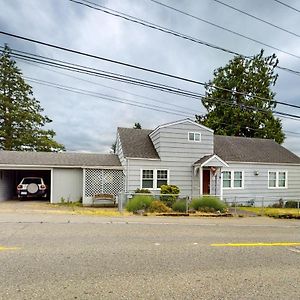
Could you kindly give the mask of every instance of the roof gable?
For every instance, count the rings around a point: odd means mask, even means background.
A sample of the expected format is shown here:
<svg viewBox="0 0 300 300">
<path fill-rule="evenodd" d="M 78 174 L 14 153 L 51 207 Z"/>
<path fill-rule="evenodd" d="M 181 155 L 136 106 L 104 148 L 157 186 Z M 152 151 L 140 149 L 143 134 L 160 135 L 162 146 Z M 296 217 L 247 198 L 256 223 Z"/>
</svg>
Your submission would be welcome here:
<svg viewBox="0 0 300 300">
<path fill-rule="evenodd" d="M 296 155 L 274 141 L 269 139 L 253 138 L 240 137 L 230 136 L 226 136 L 214 135 L 214 153 L 226 161 L 246 162 L 269 163 L 291 163 L 300 164 L 300 158 Z"/>
<path fill-rule="evenodd" d="M 185 119 L 174 122 L 172 122 L 160 125 L 153 130 L 150 134 L 151 135 L 153 134 L 160 129 L 167 127 L 184 123 L 190 123 L 196 126 L 201 128 L 202 129 L 206 130 L 212 133 L 214 132 L 213 130 L 203 125 L 191 120 L 192 119 L 187 118 Z"/>
</svg>

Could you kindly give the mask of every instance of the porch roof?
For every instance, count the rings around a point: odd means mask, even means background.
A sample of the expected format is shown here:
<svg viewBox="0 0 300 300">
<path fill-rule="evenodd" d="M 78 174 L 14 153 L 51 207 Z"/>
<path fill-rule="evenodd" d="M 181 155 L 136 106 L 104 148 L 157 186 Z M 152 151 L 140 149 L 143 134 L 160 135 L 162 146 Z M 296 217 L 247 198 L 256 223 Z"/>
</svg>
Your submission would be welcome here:
<svg viewBox="0 0 300 300">
<path fill-rule="evenodd" d="M 200 159 L 194 163 L 194 166 L 207 167 L 228 167 L 228 164 L 224 161 L 217 155 L 215 154 L 210 154 L 212 155 L 208 155 L 204 156 Z"/>
</svg>

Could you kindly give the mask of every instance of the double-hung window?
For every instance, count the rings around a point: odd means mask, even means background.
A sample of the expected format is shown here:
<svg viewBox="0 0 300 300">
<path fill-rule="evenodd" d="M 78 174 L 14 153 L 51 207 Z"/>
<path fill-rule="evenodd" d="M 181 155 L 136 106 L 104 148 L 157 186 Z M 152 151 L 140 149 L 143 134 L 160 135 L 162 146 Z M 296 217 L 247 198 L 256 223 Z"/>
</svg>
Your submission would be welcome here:
<svg viewBox="0 0 300 300">
<path fill-rule="evenodd" d="M 188 135 L 188 139 L 189 141 L 200 142 L 201 140 L 201 133 L 197 132 L 189 132 Z"/>
<path fill-rule="evenodd" d="M 152 170 L 143 170 L 142 173 L 142 188 L 148 188 L 152 189 L 153 187 L 154 171 Z"/>
<path fill-rule="evenodd" d="M 223 171 L 223 188 L 243 188 L 243 172 L 241 171 Z"/>
<path fill-rule="evenodd" d="M 158 189 L 163 185 L 167 185 L 169 181 L 169 171 L 165 169 L 152 169 L 150 170 L 142 170 L 141 175 L 142 176 L 141 181 L 141 188 L 150 189 Z"/>
<path fill-rule="evenodd" d="M 286 188 L 287 186 L 287 172 L 285 171 L 269 171 L 268 174 L 268 187 L 271 188 Z"/>
</svg>

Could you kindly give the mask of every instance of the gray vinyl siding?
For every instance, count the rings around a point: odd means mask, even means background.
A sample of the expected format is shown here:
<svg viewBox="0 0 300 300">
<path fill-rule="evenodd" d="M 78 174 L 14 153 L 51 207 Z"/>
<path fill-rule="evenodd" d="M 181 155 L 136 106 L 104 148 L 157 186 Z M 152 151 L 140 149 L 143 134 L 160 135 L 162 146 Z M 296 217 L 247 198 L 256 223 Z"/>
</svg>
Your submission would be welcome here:
<svg viewBox="0 0 300 300">
<path fill-rule="evenodd" d="M 162 161 L 176 162 L 180 161 L 186 163 L 190 166 L 204 155 L 208 155 L 213 153 L 213 134 L 211 131 L 207 130 L 189 122 L 183 122 L 183 123 L 172 125 L 158 129 L 154 134 L 150 134 L 150 137 Z M 201 133 L 201 142 L 194 142 L 188 140 L 188 132 L 197 132 Z M 158 135 L 159 137 L 159 142 L 155 142 Z"/>
<path fill-rule="evenodd" d="M 64 169 L 54 168 L 53 171 L 53 176 L 52 181 L 53 179 L 52 187 L 53 185 L 52 198 L 52 203 L 57 203 L 61 202 L 61 200 L 73 202 L 78 201 L 82 198 L 83 186 L 83 169 Z"/>
<path fill-rule="evenodd" d="M 117 132 L 116 145 L 116 156 L 117 154 L 122 166 L 124 167 L 126 164 L 126 158 L 125 160 L 124 156 L 121 143 L 120 138 L 118 133 Z"/>
<path fill-rule="evenodd" d="M 140 160 L 129 159 L 129 162 L 127 183 L 129 193 L 141 187 L 141 169 L 165 169 L 169 170 L 169 183 L 176 185 L 180 188 L 182 195 L 199 195 L 199 175 L 194 176 L 193 171 L 193 164 L 203 156 L 208 155 L 213 153 L 213 133 L 210 131 L 188 122 L 172 125 L 158 129 L 156 132 L 150 134 L 150 137 L 160 157 L 160 160 L 154 160 L 138 159 Z M 188 132 L 197 132 L 201 133 L 201 142 L 188 141 Z"/>
<path fill-rule="evenodd" d="M 270 199 L 276 200 L 281 198 L 286 199 L 291 199 L 300 198 L 300 166 L 295 165 L 283 164 L 275 164 L 277 165 L 268 164 L 240 163 L 228 162 L 230 168 L 223 168 L 222 172 L 223 171 L 230 170 L 239 171 L 243 171 L 244 179 L 244 187 L 241 189 L 223 189 L 223 198 L 231 199 L 235 197 L 242 200 L 255 198 L 264 197 L 265 200 Z M 268 171 L 287 171 L 287 188 L 268 188 Z M 258 175 L 254 175 L 257 171 Z"/>
<path fill-rule="evenodd" d="M 168 162 L 165 162 L 157 160 L 140 160 L 128 159 L 128 171 L 129 175 L 128 182 L 128 191 L 132 192 L 136 189 L 141 187 L 141 170 L 146 169 L 165 169 L 169 170 L 169 183 L 176 185 L 180 188 L 181 194 L 186 195 L 190 195 L 192 187 L 192 181 L 191 181 L 193 169 L 190 164 L 183 164 L 174 166 Z M 159 192 L 159 189 L 154 191 L 155 192 Z"/>
</svg>

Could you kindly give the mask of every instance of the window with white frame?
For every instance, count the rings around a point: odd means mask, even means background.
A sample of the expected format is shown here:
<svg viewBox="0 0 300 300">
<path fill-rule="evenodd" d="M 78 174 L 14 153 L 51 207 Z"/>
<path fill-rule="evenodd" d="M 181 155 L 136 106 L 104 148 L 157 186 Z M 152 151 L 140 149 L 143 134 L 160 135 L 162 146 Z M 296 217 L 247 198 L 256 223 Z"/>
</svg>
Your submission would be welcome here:
<svg viewBox="0 0 300 300">
<path fill-rule="evenodd" d="M 188 135 L 188 140 L 191 141 L 200 142 L 201 140 L 201 133 L 197 132 L 189 132 Z"/>
<path fill-rule="evenodd" d="M 141 188 L 152 189 L 158 189 L 163 185 L 169 184 L 168 183 L 169 178 L 169 174 L 168 170 L 164 169 L 156 169 L 152 170 L 142 170 L 142 177 L 141 184 Z"/>
<path fill-rule="evenodd" d="M 243 188 L 243 172 L 241 171 L 224 171 L 222 172 L 223 176 L 223 188 Z"/>
<path fill-rule="evenodd" d="M 157 185 L 156 183 L 157 188 L 159 188 L 163 185 L 167 185 L 168 183 L 168 170 L 157 170 L 157 181 L 156 179 Z"/>
<path fill-rule="evenodd" d="M 142 188 L 148 188 L 152 189 L 153 187 L 154 171 L 152 170 L 143 170 L 142 173 Z"/>
<path fill-rule="evenodd" d="M 285 171 L 269 171 L 268 174 L 268 187 L 271 188 L 286 188 L 287 186 L 287 172 Z"/>
</svg>

